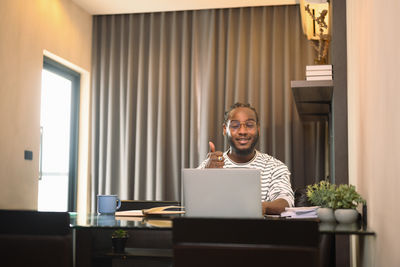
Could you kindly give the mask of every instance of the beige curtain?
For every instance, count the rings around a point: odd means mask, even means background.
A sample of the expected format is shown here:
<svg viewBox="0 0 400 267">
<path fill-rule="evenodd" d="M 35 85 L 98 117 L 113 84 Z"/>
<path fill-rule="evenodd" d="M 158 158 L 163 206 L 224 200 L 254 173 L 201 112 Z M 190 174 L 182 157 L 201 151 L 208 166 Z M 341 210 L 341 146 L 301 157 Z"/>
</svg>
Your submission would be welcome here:
<svg viewBox="0 0 400 267">
<path fill-rule="evenodd" d="M 180 176 L 182 168 L 195 167 L 205 158 L 208 151 L 208 141 L 212 140 L 220 151 L 227 148 L 222 132 L 223 112 L 236 101 L 249 102 L 258 110 L 261 122 L 261 134 L 258 149 L 274 156 L 286 163 L 291 170 L 293 187 L 305 185 L 304 154 L 304 142 L 303 127 L 298 117 L 290 86 L 290 80 L 304 79 L 305 65 L 313 63 L 313 51 L 302 34 L 298 5 L 287 6 L 261 7 L 139 14 L 94 16 L 92 102 L 93 106 L 92 131 L 92 201 L 97 194 L 117 194 L 123 199 L 158 200 L 178 200 L 180 196 Z"/>
</svg>

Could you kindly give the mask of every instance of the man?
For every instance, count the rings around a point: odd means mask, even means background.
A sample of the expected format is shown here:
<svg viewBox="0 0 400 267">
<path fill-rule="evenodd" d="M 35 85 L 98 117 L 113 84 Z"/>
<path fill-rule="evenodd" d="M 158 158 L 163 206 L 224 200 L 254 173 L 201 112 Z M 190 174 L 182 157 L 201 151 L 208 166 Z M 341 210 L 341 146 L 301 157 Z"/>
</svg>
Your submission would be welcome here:
<svg viewBox="0 0 400 267">
<path fill-rule="evenodd" d="M 226 152 L 215 151 L 215 145 L 209 141 L 210 151 L 207 158 L 198 168 L 252 168 L 261 170 L 261 180 L 262 202 L 263 214 L 280 214 L 287 207 L 293 206 L 294 202 L 294 195 L 291 187 L 290 178 L 290 173 L 287 167 L 280 161 L 267 154 L 262 153 L 256 150 L 255 146 L 258 140 L 260 129 L 258 115 L 255 109 L 248 104 L 236 103 L 225 113 L 225 118 L 223 126 L 223 135 L 226 136 L 230 147 Z"/>
</svg>

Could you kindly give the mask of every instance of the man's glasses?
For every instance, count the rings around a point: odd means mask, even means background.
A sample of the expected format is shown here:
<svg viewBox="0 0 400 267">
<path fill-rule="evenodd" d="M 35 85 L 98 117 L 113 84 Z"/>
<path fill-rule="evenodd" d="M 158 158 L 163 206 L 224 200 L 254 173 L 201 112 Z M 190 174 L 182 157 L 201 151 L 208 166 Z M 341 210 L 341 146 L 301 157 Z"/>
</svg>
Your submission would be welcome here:
<svg viewBox="0 0 400 267">
<path fill-rule="evenodd" d="M 240 122 L 235 120 L 229 122 L 229 128 L 232 130 L 239 130 L 242 124 L 246 129 L 251 130 L 252 130 L 256 128 L 257 124 L 255 121 L 251 120 L 249 120 L 244 122 Z"/>
</svg>

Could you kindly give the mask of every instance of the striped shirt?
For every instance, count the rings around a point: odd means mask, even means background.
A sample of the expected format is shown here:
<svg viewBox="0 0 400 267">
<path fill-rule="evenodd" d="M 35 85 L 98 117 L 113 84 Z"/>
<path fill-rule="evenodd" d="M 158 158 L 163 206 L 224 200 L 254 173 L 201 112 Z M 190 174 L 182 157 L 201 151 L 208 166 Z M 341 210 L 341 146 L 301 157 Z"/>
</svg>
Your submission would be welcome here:
<svg viewBox="0 0 400 267">
<path fill-rule="evenodd" d="M 280 161 L 267 154 L 262 153 L 256 150 L 256 154 L 253 159 L 246 163 L 237 163 L 231 160 L 228 155 L 229 150 L 223 153 L 224 159 L 224 168 L 249 168 L 261 170 L 261 197 L 262 201 L 272 201 L 278 199 L 284 199 L 288 202 L 290 207 L 294 207 L 294 196 L 290 180 L 290 173 L 286 165 Z M 200 164 L 199 168 L 205 168 L 208 158 Z"/>
</svg>

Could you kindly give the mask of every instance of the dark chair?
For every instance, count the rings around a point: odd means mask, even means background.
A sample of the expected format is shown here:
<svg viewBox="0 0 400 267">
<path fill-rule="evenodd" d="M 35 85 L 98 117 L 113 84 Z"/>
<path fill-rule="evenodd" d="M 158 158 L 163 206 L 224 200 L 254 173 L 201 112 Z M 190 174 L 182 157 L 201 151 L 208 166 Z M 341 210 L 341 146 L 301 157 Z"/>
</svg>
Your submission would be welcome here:
<svg viewBox="0 0 400 267">
<path fill-rule="evenodd" d="M 35 266 L 48 267 L 52 266 L 63 267 L 72 267 L 72 238 L 69 223 L 69 214 L 66 212 L 44 212 L 16 210 L 0 210 L 0 242 L 1 266 Z"/>
<path fill-rule="evenodd" d="M 151 201 L 131 200 L 122 200 L 121 203 L 121 207 L 117 210 L 119 211 L 134 210 L 147 209 L 155 207 L 168 206 L 179 206 L 181 202 L 175 201 Z"/>
<path fill-rule="evenodd" d="M 219 267 L 224 266 L 305 266 L 310 267 L 319 266 L 319 238 L 318 223 L 314 221 L 304 221 L 249 219 L 223 219 L 189 218 L 178 218 L 173 220 L 173 255 L 174 267 L 195 266 Z"/>
<path fill-rule="evenodd" d="M 307 197 L 307 189 L 305 188 L 296 188 L 298 189 L 294 190 L 294 199 L 295 207 L 302 207 L 313 206 L 309 201 Z"/>
</svg>

